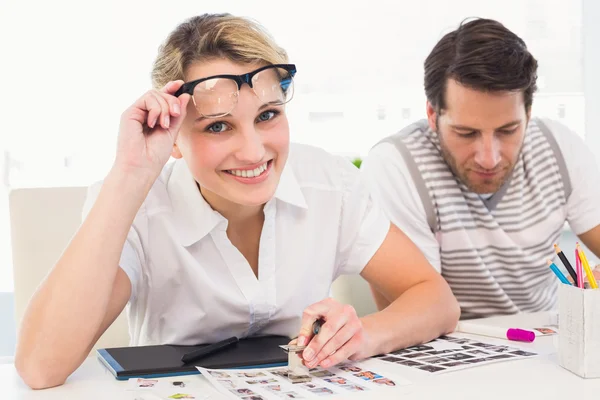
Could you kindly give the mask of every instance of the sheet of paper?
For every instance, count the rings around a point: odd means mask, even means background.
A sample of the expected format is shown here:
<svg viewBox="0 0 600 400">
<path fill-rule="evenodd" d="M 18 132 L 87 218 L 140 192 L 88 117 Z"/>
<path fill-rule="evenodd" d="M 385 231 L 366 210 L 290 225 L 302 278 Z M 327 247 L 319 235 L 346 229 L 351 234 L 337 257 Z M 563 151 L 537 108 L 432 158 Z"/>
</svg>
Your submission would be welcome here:
<svg viewBox="0 0 600 400">
<path fill-rule="evenodd" d="M 558 333 L 558 326 L 552 325 L 545 325 L 547 326 L 536 327 L 529 329 L 534 332 L 536 336 L 542 336 L 557 335 Z"/>
<path fill-rule="evenodd" d="M 293 383 L 287 379 L 286 368 L 223 370 L 211 370 L 198 367 L 199 371 L 221 392 L 233 399 L 253 400 L 298 399 L 309 399 L 338 396 L 342 398 L 360 392 L 371 392 L 368 398 L 376 398 L 375 392 L 389 390 L 395 387 L 411 384 L 408 380 L 396 376 L 392 377 L 387 377 L 376 372 L 364 362 L 349 363 L 326 369 L 315 368 L 310 371 L 312 382 L 304 383 Z"/>
<path fill-rule="evenodd" d="M 433 348 L 433 350 L 439 351 L 448 350 L 462 350 L 462 346 L 454 342 L 442 340 L 435 340 L 433 341 L 428 343 L 424 346 L 429 346 Z M 413 348 L 417 351 L 419 346 L 414 346 Z"/>
<path fill-rule="evenodd" d="M 526 358 L 539 355 L 533 352 L 524 350 L 514 346 L 505 345 L 498 341 L 478 340 L 470 339 L 458 336 L 444 336 L 426 344 L 403 349 L 385 355 L 377 356 L 379 360 L 409 367 L 434 374 L 440 374 L 495 362 Z"/>
<path fill-rule="evenodd" d="M 151 379 L 133 378 L 128 380 L 128 391 L 133 391 L 132 399 L 137 400 L 158 400 L 191 399 L 200 400 L 205 399 L 209 396 L 202 389 L 197 376 L 193 377 L 184 377 L 179 377 L 155 379 Z"/>
<path fill-rule="evenodd" d="M 146 391 L 155 390 L 159 386 L 163 384 L 159 379 L 155 379 L 132 378 L 128 380 L 128 390 L 139 390 Z"/>
<path fill-rule="evenodd" d="M 132 394 L 132 397 L 129 398 L 132 400 L 164 400 L 151 392 L 139 393 L 140 392 Z"/>
</svg>

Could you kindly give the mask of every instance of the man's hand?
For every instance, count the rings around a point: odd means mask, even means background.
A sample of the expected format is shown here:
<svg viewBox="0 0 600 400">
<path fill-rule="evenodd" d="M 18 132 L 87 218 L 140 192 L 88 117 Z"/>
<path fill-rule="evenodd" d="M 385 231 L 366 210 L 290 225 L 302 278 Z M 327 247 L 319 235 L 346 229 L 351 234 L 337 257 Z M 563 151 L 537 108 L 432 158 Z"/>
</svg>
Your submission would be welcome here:
<svg viewBox="0 0 600 400">
<path fill-rule="evenodd" d="M 600 287 L 600 265 L 596 265 L 592 271 L 593 274 L 595 278 L 599 285 Z M 574 282 L 571 276 L 567 274 L 567 278 L 571 284 L 574 284 Z M 587 282 L 589 282 L 587 275 L 584 270 L 584 283 Z"/>
</svg>

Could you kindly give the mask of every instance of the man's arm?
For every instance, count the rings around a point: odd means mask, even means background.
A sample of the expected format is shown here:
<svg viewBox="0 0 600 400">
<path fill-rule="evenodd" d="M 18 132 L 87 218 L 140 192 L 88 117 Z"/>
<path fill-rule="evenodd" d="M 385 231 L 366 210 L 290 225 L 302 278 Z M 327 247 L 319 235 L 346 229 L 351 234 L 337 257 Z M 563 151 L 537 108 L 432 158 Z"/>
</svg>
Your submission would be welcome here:
<svg viewBox="0 0 600 400">
<path fill-rule="evenodd" d="M 581 239 L 581 240 L 597 257 L 600 253 L 600 225 L 599 225 L 584 233 L 577 236 Z M 600 280 L 600 265 L 596 265 L 593 271 L 596 280 Z"/>
<path fill-rule="evenodd" d="M 596 158 L 581 138 L 567 127 L 557 121 L 544 118 L 543 121 L 553 134 L 556 140 L 566 165 L 572 188 L 571 193 L 567 200 L 567 209 L 566 218 L 572 230 L 592 253 L 600 258 L 600 208 L 598 204 L 600 197 L 600 176 Z M 600 270 L 596 270 L 595 275 L 600 279 Z"/>
<path fill-rule="evenodd" d="M 563 124 L 550 119 L 544 119 L 543 121 L 553 134 L 559 147 L 566 165 L 572 188 L 571 194 L 567 200 L 567 212 L 566 217 L 572 230 L 580 239 L 596 256 L 600 258 L 600 210 L 598 206 L 600 199 L 600 175 L 596 158 L 580 137 Z"/>
<path fill-rule="evenodd" d="M 579 239 L 585 244 L 585 246 L 589 248 L 597 257 L 600 256 L 600 225 L 599 225 L 584 233 L 578 235 Z"/>
<path fill-rule="evenodd" d="M 401 155 L 392 143 L 382 143 L 375 146 L 361 166 L 361 173 L 373 199 L 383 210 L 392 223 L 402 231 L 417 247 L 425 256 L 428 262 L 439 272 L 441 271 L 441 263 L 438 243 L 428 224 L 425 210 L 409 171 Z M 391 303 L 376 288 L 371 285 L 371 289 L 378 309 L 383 310 Z"/>
</svg>

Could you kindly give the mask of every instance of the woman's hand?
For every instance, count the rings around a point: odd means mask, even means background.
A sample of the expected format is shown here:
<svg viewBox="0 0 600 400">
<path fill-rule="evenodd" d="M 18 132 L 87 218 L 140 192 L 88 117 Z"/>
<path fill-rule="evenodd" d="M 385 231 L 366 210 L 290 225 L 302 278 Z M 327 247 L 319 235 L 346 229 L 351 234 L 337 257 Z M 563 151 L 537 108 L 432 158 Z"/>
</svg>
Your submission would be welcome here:
<svg viewBox="0 0 600 400">
<path fill-rule="evenodd" d="M 141 97 L 122 114 L 120 125 L 115 166 L 129 173 L 133 172 L 145 174 L 150 174 L 154 179 L 158 176 L 163 167 L 169 159 L 180 128 L 186 114 L 187 105 L 190 99 L 190 95 L 184 94 L 177 98 L 173 94 L 182 86 L 183 81 L 171 81 L 160 90 L 150 90 Z"/>
<path fill-rule="evenodd" d="M 330 298 L 321 301 L 308 307 L 303 313 L 301 330 L 297 340 L 299 346 L 307 345 L 302 356 L 307 367 L 313 368 L 319 365 L 324 369 L 349 359 L 354 360 L 361 359 L 369 356 L 368 349 L 368 337 L 362 324 L 353 307 L 349 305 L 344 305 Z M 314 335 L 312 330 L 314 322 L 320 319 L 324 321 L 318 334 Z"/>
</svg>

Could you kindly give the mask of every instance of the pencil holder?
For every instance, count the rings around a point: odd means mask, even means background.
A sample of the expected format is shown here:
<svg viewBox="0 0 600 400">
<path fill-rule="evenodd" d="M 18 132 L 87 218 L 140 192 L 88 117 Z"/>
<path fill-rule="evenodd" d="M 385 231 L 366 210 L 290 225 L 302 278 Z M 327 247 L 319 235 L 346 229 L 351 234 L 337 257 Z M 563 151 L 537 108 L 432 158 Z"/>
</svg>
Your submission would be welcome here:
<svg viewBox="0 0 600 400">
<path fill-rule="evenodd" d="M 600 378 L 600 289 L 582 289 L 561 283 L 559 290 L 559 363 L 564 368 L 583 378 Z"/>
</svg>

